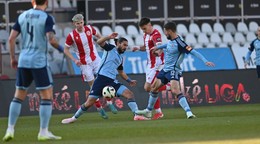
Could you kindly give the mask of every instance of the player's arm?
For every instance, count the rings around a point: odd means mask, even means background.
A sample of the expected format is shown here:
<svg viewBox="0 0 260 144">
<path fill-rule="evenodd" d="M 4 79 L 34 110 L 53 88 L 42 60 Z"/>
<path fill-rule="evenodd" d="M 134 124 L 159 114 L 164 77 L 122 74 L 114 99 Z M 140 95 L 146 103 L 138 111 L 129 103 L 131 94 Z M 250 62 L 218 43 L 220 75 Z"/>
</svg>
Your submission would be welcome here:
<svg viewBox="0 0 260 144">
<path fill-rule="evenodd" d="M 102 47 L 104 47 L 106 43 L 107 40 L 114 39 L 118 36 L 118 33 L 114 32 L 113 33 L 107 36 L 101 37 L 101 38 L 97 40 L 97 43 Z"/>
<path fill-rule="evenodd" d="M 13 68 L 17 68 L 18 63 L 15 57 L 15 49 L 16 39 L 19 34 L 19 32 L 13 29 L 12 29 L 8 40 L 9 44 L 10 53 L 11 67 Z"/>
<path fill-rule="evenodd" d="M 71 48 L 69 47 L 66 45 L 65 44 L 64 50 L 64 54 L 68 57 L 78 66 L 82 65 L 82 62 L 81 64 L 80 60 L 73 58 L 75 57 L 71 54 L 69 49 Z"/>
<path fill-rule="evenodd" d="M 197 51 L 193 49 L 191 49 L 190 54 L 191 54 L 195 56 L 201 60 L 206 64 L 204 65 L 211 66 L 215 66 L 215 64 L 209 61 L 201 54 Z"/>
<path fill-rule="evenodd" d="M 98 40 L 99 39 L 102 37 L 101 34 L 97 33 L 96 32 L 95 36 Z"/>
<path fill-rule="evenodd" d="M 55 32 L 53 28 L 54 24 L 54 21 L 52 17 L 48 15 L 47 20 L 46 18 L 45 28 L 46 36 L 49 43 L 60 52 L 64 52 L 63 51 L 64 48 L 60 45 L 59 44 L 55 36 Z"/>
<path fill-rule="evenodd" d="M 157 56 L 161 55 L 163 52 L 163 48 L 164 50 L 167 46 L 167 44 L 162 44 L 164 45 L 157 45 L 150 49 L 152 52 L 153 50 L 153 54 Z"/>
<path fill-rule="evenodd" d="M 60 45 L 59 44 L 57 40 L 53 31 L 48 32 L 46 33 L 47 39 L 51 45 L 55 48 L 60 52 L 63 52 L 64 50 L 64 48 Z"/>
<path fill-rule="evenodd" d="M 132 48 L 133 53 L 134 52 L 139 50 L 140 51 L 146 51 L 146 47 L 144 46 L 135 46 L 133 47 Z"/>
<path fill-rule="evenodd" d="M 248 50 L 247 54 L 246 55 L 244 63 L 244 67 L 247 68 L 247 66 L 249 63 L 251 57 L 252 51 Z"/>
<path fill-rule="evenodd" d="M 254 44 L 254 40 L 250 45 L 250 48 L 249 46 L 248 51 L 246 55 L 244 63 L 244 67 L 247 68 L 247 66 L 249 63 L 251 56 L 252 53 L 254 49 L 254 45 L 253 42 Z"/>
<path fill-rule="evenodd" d="M 121 78 L 128 82 L 130 86 L 135 86 L 137 82 L 136 80 L 133 80 L 129 77 L 127 75 L 123 70 L 123 68 L 122 64 L 118 67 L 117 71 L 118 69 L 118 74 L 119 74 Z"/>
<path fill-rule="evenodd" d="M 15 57 L 15 47 L 16 39 L 20 32 L 21 32 L 21 28 L 19 23 L 18 20 L 17 20 L 12 29 L 8 40 L 10 53 L 10 63 L 12 68 L 17 68 L 18 63 Z"/>
</svg>

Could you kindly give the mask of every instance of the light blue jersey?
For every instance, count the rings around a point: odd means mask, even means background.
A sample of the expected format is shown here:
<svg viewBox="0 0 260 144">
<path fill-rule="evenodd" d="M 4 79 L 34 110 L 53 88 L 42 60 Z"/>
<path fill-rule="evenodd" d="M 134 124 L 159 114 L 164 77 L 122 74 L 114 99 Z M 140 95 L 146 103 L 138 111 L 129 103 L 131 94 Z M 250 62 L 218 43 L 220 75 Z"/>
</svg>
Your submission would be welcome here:
<svg viewBox="0 0 260 144">
<path fill-rule="evenodd" d="M 117 69 L 118 70 L 123 70 L 122 64 L 123 62 L 123 58 L 122 54 L 119 54 L 116 48 L 117 47 L 111 44 L 107 44 L 107 42 L 102 48 L 106 50 L 104 52 L 102 58 L 98 72 L 99 75 L 102 75 L 108 77 L 115 80 L 118 73 Z"/>
<path fill-rule="evenodd" d="M 181 72 L 182 71 L 181 66 L 180 66 L 183 61 L 185 54 L 189 54 L 190 53 L 202 60 L 204 63 L 208 62 L 208 60 L 195 50 L 193 49 L 189 46 L 178 36 L 178 37 L 172 40 L 168 41 L 168 43 L 157 47 L 159 48 L 157 49 L 165 49 L 164 54 L 165 61 L 163 70 L 166 72 L 173 71 L 177 71 Z"/>
<path fill-rule="evenodd" d="M 252 41 L 250 45 L 249 50 L 246 57 L 246 62 L 248 62 L 253 51 L 255 50 L 256 55 L 255 60 L 256 65 L 260 66 L 260 39 L 256 38 L 256 39 Z"/>
<path fill-rule="evenodd" d="M 47 42 L 46 33 L 52 31 L 54 32 L 53 28 L 54 24 L 54 21 L 52 17 L 45 12 L 41 10 L 34 9 L 30 9 L 26 11 L 25 11 L 19 16 L 17 21 L 13 27 L 13 29 L 21 33 L 22 43 L 21 51 L 19 56 L 18 67 L 23 68 L 42 68 L 46 66 L 48 62 L 47 59 Z"/>
</svg>

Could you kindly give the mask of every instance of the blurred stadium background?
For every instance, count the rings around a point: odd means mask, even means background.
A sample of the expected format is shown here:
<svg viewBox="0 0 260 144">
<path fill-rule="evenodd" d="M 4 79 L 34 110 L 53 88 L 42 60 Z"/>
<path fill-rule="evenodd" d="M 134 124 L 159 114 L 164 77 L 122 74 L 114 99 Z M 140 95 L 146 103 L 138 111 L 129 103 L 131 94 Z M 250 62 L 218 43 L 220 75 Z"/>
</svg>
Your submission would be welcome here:
<svg viewBox="0 0 260 144">
<path fill-rule="evenodd" d="M 119 110 L 119 114 L 115 115 L 110 114 L 109 120 L 105 121 L 100 118 L 96 112 L 95 108 L 90 108 L 91 113 L 86 114 L 74 125 L 61 126 L 60 122 L 62 118 L 71 116 L 85 100 L 89 87 L 81 81 L 80 70 L 69 60 L 49 45 L 48 50 L 50 67 L 54 76 L 54 90 L 53 111 L 54 115 L 52 121 L 52 128 L 59 134 L 63 136 L 64 140 L 55 143 L 109 143 L 190 143 L 259 143 L 259 114 L 260 93 L 259 88 L 260 82 L 257 78 L 254 61 L 256 53 L 253 53 L 248 69 L 244 69 L 244 61 L 248 46 L 252 40 L 256 38 L 256 31 L 260 23 L 260 0 L 254 0 L 49 0 L 49 6 L 47 12 L 56 18 L 56 35 L 61 45 L 64 45 L 67 34 L 74 28 L 70 20 L 75 13 L 82 13 L 85 17 L 86 23 L 94 26 L 103 36 L 115 31 L 129 40 L 129 48 L 125 55 L 124 69 L 131 78 L 138 80 L 137 87 L 130 88 L 135 94 L 136 100 L 140 109 L 144 108 L 147 104 L 147 93 L 142 89 L 145 81 L 146 54 L 142 52 L 131 52 L 131 46 L 143 44 L 142 33 L 138 26 L 138 20 L 142 17 L 150 17 L 155 28 L 162 32 L 164 24 L 169 21 L 174 21 L 177 25 L 177 31 L 184 39 L 188 43 L 217 65 L 213 68 L 209 68 L 197 59 L 189 55 L 185 57 L 182 67 L 184 71 L 183 76 L 180 81 L 182 91 L 186 96 L 194 112 L 199 117 L 193 121 L 185 120 L 185 116 L 178 104 L 178 100 L 168 91 L 160 92 L 161 103 L 165 116 L 163 120 L 136 123 L 132 121 L 132 116 L 124 99 L 118 98 L 114 99 L 115 105 Z M 31 8 L 31 0 L 0 0 L 0 120 L 0 132 L 2 136 L 6 127 L 9 103 L 12 99 L 15 88 L 15 70 L 10 68 L 8 43 L 7 42 L 10 30 L 18 15 L 25 10 Z M 17 125 L 18 133 L 13 143 L 37 143 L 35 137 L 38 125 L 39 95 L 33 86 L 29 89 L 27 97 L 23 104 L 21 115 L 26 117 L 21 117 Z M 22 41 L 18 38 L 16 45 L 16 54 L 19 55 Z M 168 42 L 164 36 L 163 41 Z M 98 48 L 101 55 L 102 50 Z"/>
<path fill-rule="evenodd" d="M 64 45 L 66 37 L 73 28 L 71 18 L 77 13 L 82 13 L 85 17 L 86 23 L 92 25 L 103 35 L 107 35 L 114 31 L 125 37 L 129 40 L 129 49 L 124 55 L 125 62 L 124 67 L 125 72 L 133 78 L 138 80 L 138 86 L 130 89 L 139 95 L 148 95 L 143 89 L 143 84 L 145 80 L 146 56 L 145 52 L 131 52 L 131 47 L 135 45 L 143 45 L 142 31 L 138 28 L 138 22 L 141 17 L 150 17 L 154 27 L 163 33 L 163 25 L 169 21 L 174 21 L 177 25 L 177 31 L 188 44 L 192 46 L 217 65 L 213 68 L 208 68 L 199 60 L 190 55 L 186 55 L 182 65 L 184 73 L 181 83 L 182 92 L 186 94 L 190 103 L 196 105 L 232 104 L 243 103 L 256 103 L 260 102 L 257 77 L 255 70 L 255 53 L 253 53 L 249 66 L 249 70 L 245 70 L 244 65 L 245 56 L 247 52 L 247 48 L 252 40 L 256 38 L 256 31 L 260 21 L 260 15 L 259 11 L 260 5 L 260 0 L 150 0 L 49 0 L 48 13 L 54 16 L 56 20 L 55 31 L 61 45 Z M 81 72 L 77 66 L 63 55 L 49 45 L 48 50 L 49 62 L 55 81 L 54 93 L 56 98 L 54 102 L 55 113 L 71 113 L 84 101 L 86 86 L 80 79 Z M 32 8 L 31 0 L 0 0 L 0 46 L 1 50 L 0 59 L 0 86 L 1 90 L 0 103 L 5 109 L 8 109 L 8 104 L 12 97 L 5 97 L 13 95 L 16 70 L 10 69 L 8 39 L 9 33 L 18 15 L 27 9 Z M 37 110 L 39 99 L 37 92 L 31 89 L 28 95 L 28 99 L 24 113 L 26 115 L 32 115 L 37 114 Z M 176 104 L 176 100 L 169 92 L 163 92 L 161 95 L 163 102 L 162 107 L 170 107 Z M 16 53 L 18 57 L 22 42 L 19 36 L 16 45 Z M 137 101 L 141 102 L 141 106 L 146 105 L 146 97 L 137 97 Z M 0 116 L 6 116 L 7 112 L 1 111 Z M 163 34 L 163 43 L 168 41 Z M 102 50 L 98 47 L 101 56 Z M 64 86 L 69 88 L 62 90 Z M 246 77 L 241 77 L 241 75 L 246 75 Z"/>
<path fill-rule="evenodd" d="M 259 8 L 260 4 L 260 0 L 204 0 L 49 0 L 49 7 L 46 11 L 56 18 L 56 35 L 59 39 L 61 45 L 63 46 L 67 35 L 73 28 L 71 21 L 72 16 L 77 13 L 82 13 L 85 17 L 86 23 L 93 25 L 102 35 L 106 35 L 113 31 L 117 31 L 121 36 L 125 36 L 129 41 L 129 49 L 134 45 L 142 45 L 142 33 L 138 26 L 138 20 L 142 17 L 150 17 L 153 22 L 155 28 L 162 32 L 164 24 L 169 21 L 175 21 L 177 24 L 177 31 L 185 40 L 189 44 L 195 48 L 215 48 L 222 47 L 235 48 L 248 47 L 249 43 L 257 36 L 255 32 L 260 22 Z M 0 0 L 0 45 L 1 51 L 0 76 L 3 78 L 14 78 L 15 74 L 9 67 L 8 52 L 9 54 L 7 39 L 11 28 L 19 14 L 26 9 L 31 7 L 30 0 Z M 66 58 L 55 50 L 49 44 L 49 59 L 53 74 L 57 75 L 62 74 L 77 74 L 75 69 Z M 18 38 L 16 52 L 18 55 L 21 44 L 20 38 Z M 167 39 L 163 35 L 163 41 L 167 43 Z"/>
</svg>

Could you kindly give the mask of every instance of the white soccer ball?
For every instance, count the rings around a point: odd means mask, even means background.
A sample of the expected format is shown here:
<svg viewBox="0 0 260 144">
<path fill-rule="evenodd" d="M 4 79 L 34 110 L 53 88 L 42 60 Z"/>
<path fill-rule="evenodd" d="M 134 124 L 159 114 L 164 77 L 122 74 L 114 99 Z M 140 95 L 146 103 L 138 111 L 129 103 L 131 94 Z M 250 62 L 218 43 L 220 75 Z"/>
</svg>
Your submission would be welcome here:
<svg viewBox="0 0 260 144">
<path fill-rule="evenodd" d="M 116 92 L 114 87 L 110 86 L 105 86 L 102 91 L 102 93 L 103 97 L 110 98 L 116 97 L 115 96 Z"/>
</svg>

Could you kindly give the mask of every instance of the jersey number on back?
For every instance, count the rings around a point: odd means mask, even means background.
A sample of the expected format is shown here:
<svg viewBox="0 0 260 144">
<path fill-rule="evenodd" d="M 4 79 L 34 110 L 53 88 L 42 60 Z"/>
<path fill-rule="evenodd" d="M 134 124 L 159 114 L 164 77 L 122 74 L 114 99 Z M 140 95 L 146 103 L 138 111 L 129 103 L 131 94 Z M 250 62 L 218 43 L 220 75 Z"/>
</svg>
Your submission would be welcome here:
<svg viewBox="0 0 260 144">
<path fill-rule="evenodd" d="M 30 36 L 30 40 L 32 43 L 33 39 L 33 26 L 29 26 L 31 25 L 28 23 L 27 24 L 27 32 Z"/>
</svg>

